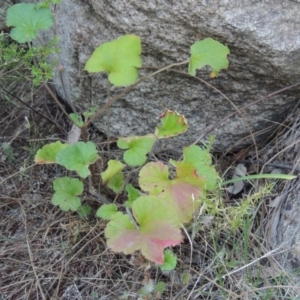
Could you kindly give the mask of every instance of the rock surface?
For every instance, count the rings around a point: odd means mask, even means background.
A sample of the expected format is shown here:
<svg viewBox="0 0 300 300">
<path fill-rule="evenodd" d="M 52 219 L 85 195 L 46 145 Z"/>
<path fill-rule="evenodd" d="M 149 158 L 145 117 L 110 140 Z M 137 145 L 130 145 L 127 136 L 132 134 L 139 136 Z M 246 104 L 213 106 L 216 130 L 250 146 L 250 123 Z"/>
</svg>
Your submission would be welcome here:
<svg viewBox="0 0 300 300">
<path fill-rule="evenodd" d="M 113 105 L 110 114 L 110 134 L 114 136 L 152 133 L 157 123 L 156 118 L 167 108 L 184 114 L 190 126 L 189 131 L 178 140 L 182 146 L 193 142 L 209 128 L 225 117 L 236 111 L 236 106 L 240 108 L 254 101 L 296 81 L 300 73 L 300 21 L 299 17 L 300 5 L 287 0 L 267 0 L 263 1 L 251 0 L 223 0 L 181 1 L 165 0 L 133 1 L 63 0 L 56 13 L 56 29 L 60 39 L 61 52 L 59 62 L 64 68 L 63 76 L 66 89 L 70 99 L 80 111 L 91 104 L 100 106 L 107 102 L 106 74 L 90 75 L 83 70 L 85 63 L 96 47 L 103 43 L 129 33 L 140 36 L 143 48 L 142 53 L 143 67 L 140 71 L 141 76 L 155 70 L 147 67 L 161 67 L 188 59 L 189 55 L 189 48 L 195 41 L 211 37 L 227 45 L 231 49 L 229 69 L 223 71 L 214 79 L 209 78 L 209 67 L 197 72 L 197 76 L 206 81 L 228 97 L 228 99 L 208 85 L 188 76 L 173 72 L 164 73 L 143 83 Z M 215 145 L 220 151 L 236 145 L 240 147 L 250 142 L 249 127 L 253 131 L 258 142 L 264 139 L 267 128 L 282 120 L 296 105 L 299 89 L 294 89 L 252 106 L 242 111 L 242 115 L 235 115 L 215 128 L 212 133 L 216 135 Z M 107 118 L 102 116 L 96 122 L 97 127 L 106 133 L 107 125 Z M 67 99 L 57 73 L 54 79 L 58 93 Z M 123 89 L 112 88 L 112 95 L 115 95 Z M 187 67 L 178 69 L 187 72 Z"/>
<path fill-rule="evenodd" d="M 0 7 L 0 32 L 6 28 L 6 13 L 7 9 L 12 5 L 8 4 L 10 3 L 5 1 L 2 2 L 1 0 Z"/>
</svg>

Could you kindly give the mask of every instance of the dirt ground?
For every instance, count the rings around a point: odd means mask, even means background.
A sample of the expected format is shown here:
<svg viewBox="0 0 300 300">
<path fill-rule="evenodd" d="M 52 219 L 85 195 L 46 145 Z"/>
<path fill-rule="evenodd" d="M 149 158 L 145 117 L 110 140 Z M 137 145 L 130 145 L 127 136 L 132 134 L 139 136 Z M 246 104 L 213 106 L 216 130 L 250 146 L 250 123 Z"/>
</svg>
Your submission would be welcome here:
<svg viewBox="0 0 300 300">
<path fill-rule="evenodd" d="M 0 289 L 0 300 L 67 299 L 230 299 L 300 299 L 299 268 L 300 217 L 299 180 L 278 181 L 268 193 L 260 192 L 266 182 L 256 181 L 235 196 L 229 195 L 225 189 L 221 191 L 221 200 L 230 205 L 241 205 L 246 198 L 259 195 L 256 206 L 245 218 L 243 226 L 236 231 L 218 227 L 209 215 L 201 216 L 201 221 L 197 220 L 186 230 L 190 234 L 180 246 L 173 248 L 179 259 L 176 271 L 162 272 L 156 266 L 148 264 L 139 253 L 132 255 L 115 254 L 107 248 L 104 235 L 105 222 L 94 218 L 82 219 L 75 213 L 64 213 L 51 204 L 52 190 L 52 180 L 67 172 L 57 165 L 34 165 L 34 155 L 41 146 L 52 141 L 60 140 L 65 141 L 71 125 L 44 87 L 36 89 L 25 82 L 7 85 L 0 93 Z M 219 171 L 230 174 L 230 169 L 243 162 L 249 172 L 271 172 L 276 169 L 284 173 L 299 174 L 299 111 L 295 110 L 277 129 L 272 139 L 255 153 L 253 145 L 245 152 L 231 153 L 224 157 L 216 154 L 215 163 Z M 146 296 L 141 289 L 159 282 L 166 284 L 162 294 L 154 290 Z M 96 134 L 95 140 L 102 155 L 106 156 L 105 137 Z M 99 206 L 98 200 L 86 193 L 82 199 L 96 210 Z M 115 157 L 121 154 L 112 145 L 110 150 Z M 167 160 L 173 157 L 171 153 L 159 154 Z M 113 201 L 115 195 L 107 195 Z M 192 237 L 192 244 L 188 237 Z"/>
</svg>

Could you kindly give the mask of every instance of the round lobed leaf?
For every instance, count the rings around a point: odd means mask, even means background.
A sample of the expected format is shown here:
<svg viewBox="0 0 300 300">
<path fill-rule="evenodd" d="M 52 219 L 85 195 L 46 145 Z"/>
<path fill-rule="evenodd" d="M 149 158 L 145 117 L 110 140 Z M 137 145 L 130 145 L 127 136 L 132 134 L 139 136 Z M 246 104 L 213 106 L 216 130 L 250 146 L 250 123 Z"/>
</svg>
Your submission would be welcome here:
<svg viewBox="0 0 300 300">
<path fill-rule="evenodd" d="M 11 30 L 10 37 L 20 43 L 30 42 L 36 38 L 39 30 L 44 30 L 50 28 L 53 24 L 53 18 L 50 9 L 46 8 L 37 8 L 35 4 L 20 3 L 12 6 L 7 10 L 7 16 L 6 25 L 15 27 Z"/>
<path fill-rule="evenodd" d="M 59 152 L 64 149 L 70 146 L 68 145 L 70 144 L 63 144 L 59 141 L 57 141 L 57 142 L 46 145 L 45 145 L 40 149 L 37 152 L 35 156 L 35 163 L 38 164 L 45 164 L 56 163 L 56 157 Z"/>
<path fill-rule="evenodd" d="M 191 57 L 190 57 L 188 70 L 189 74 L 194 75 L 196 74 L 196 69 L 200 69 L 207 65 L 211 66 L 213 70 L 211 77 L 216 77 L 220 70 L 228 68 L 229 63 L 227 57 L 230 52 L 228 47 L 215 40 L 211 38 L 207 38 L 203 40 L 195 43 L 191 46 Z"/>
<path fill-rule="evenodd" d="M 83 190 L 83 184 L 80 180 L 76 178 L 62 177 L 63 178 L 58 178 L 53 181 L 53 188 L 55 192 L 52 198 L 52 203 L 59 206 L 61 210 L 66 211 L 70 210 L 73 211 L 77 211 L 81 205 L 81 201 L 79 197 L 75 196 L 82 194 Z"/>
<path fill-rule="evenodd" d="M 162 271 L 170 271 L 175 269 L 177 262 L 177 258 L 175 254 L 174 254 L 169 250 L 165 250 L 164 255 L 164 262 L 163 264 L 159 266 Z"/>
<path fill-rule="evenodd" d="M 144 196 L 137 198 L 136 200 L 132 205 L 133 213 L 135 219 L 139 225 L 139 228 L 136 228 L 128 215 L 125 215 L 119 212 L 114 215 L 108 224 L 105 230 L 105 234 L 108 246 L 115 252 L 122 252 L 126 254 L 130 254 L 139 249 L 143 255 L 149 260 L 154 262 L 157 264 L 162 264 L 164 260 L 163 251 L 166 247 L 179 245 L 183 238 L 180 231 L 176 216 L 174 216 L 174 212 L 163 199 L 160 199 L 156 197 Z"/>
<path fill-rule="evenodd" d="M 177 112 L 169 111 L 171 110 L 167 110 L 158 118 L 160 118 L 162 125 L 156 127 L 155 131 L 155 135 L 159 138 L 164 138 L 176 136 L 180 134 L 185 132 L 187 130 L 188 126 L 187 122 L 183 115 L 181 115 Z"/>
<path fill-rule="evenodd" d="M 125 162 L 130 166 L 139 166 L 143 165 L 146 161 L 147 160 L 147 156 L 146 156 L 151 150 L 156 139 L 155 135 L 151 134 L 144 136 L 136 136 L 125 138 L 119 138 L 117 142 L 117 146 L 122 149 L 129 149 L 127 150 L 126 150 L 123 156 Z"/>
<path fill-rule="evenodd" d="M 86 143 L 82 142 L 77 142 L 62 150 L 57 154 L 56 159 L 57 163 L 62 165 L 69 170 L 73 170 L 77 172 L 82 178 L 86 178 L 90 174 L 89 165 L 93 164 L 98 159 L 97 150 L 93 142 L 88 142 Z"/>
<path fill-rule="evenodd" d="M 139 37 L 134 35 L 125 35 L 113 41 L 105 43 L 96 48 L 87 62 L 84 69 L 92 73 L 106 71 L 109 75 L 108 79 L 113 85 L 118 86 L 127 86 L 132 84 L 136 81 L 138 77 L 138 73 L 137 69 L 142 65 L 140 56 L 141 52 L 141 42 Z"/>
</svg>

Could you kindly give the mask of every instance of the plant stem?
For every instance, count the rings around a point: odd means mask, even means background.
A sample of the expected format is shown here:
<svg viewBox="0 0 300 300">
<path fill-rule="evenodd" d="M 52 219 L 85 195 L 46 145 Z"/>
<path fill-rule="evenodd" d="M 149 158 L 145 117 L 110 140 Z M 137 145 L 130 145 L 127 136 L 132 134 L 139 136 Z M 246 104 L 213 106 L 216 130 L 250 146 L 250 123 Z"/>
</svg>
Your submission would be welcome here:
<svg viewBox="0 0 300 300">
<path fill-rule="evenodd" d="M 108 157 L 110 160 L 110 107 L 108 107 L 107 110 L 107 131 L 106 129 L 107 137 L 107 143 Z M 107 102 L 109 102 L 110 98 L 110 89 L 111 85 L 109 81 L 107 79 Z"/>
</svg>

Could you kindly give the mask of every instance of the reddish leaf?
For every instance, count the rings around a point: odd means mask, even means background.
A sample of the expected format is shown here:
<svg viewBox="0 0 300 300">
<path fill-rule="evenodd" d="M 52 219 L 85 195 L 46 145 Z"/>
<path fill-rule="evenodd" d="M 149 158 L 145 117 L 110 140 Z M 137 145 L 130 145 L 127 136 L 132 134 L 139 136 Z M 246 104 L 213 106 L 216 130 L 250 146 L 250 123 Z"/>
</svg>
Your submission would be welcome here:
<svg viewBox="0 0 300 300">
<path fill-rule="evenodd" d="M 166 201 L 156 197 L 144 196 L 139 198 L 132 204 L 133 214 L 140 228 L 136 228 L 128 216 L 121 213 L 116 213 L 108 224 L 105 230 L 105 235 L 108 240 L 107 243 L 112 250 L 116 252 L 123 252 L 126 254 L 130 254 L 139 249 L 147 259 L 156 263 L 157 264 L 162 264 L 164 260 L 164 254 L 163 252 L 166 247 L 173 246 L 180 244 L 183 238 L 177 223 L 175 225 L 176 215 L 174 219 L 174 210 L 170 209 Z"/>
<path fill-rule="evenodd" d="M 178 223 L 187 223 L 192 219 L 193 215 L 200 205 L 199 199 L 201 195 L 201 188 L 190 185 L 192 184 L 182 182 L 181 179 L 172 180 L 168 186 L 166 186 L 165 191 L 158 196 L 169 202 L 170 207 L 176 210 L 177 213 Z"/>
<path fill-rule="evenodd" d="M 201 191 L 204 184 L 203 180 L 198 176 L 195 167 L 188 163 L 180 162 L 176 165 L 178 174 L 176 179 L 170 180 L 168 177 L 168 167 L 161 162 L 153 162 L 145 165 L 141 170 L 139 174 L 139 182 L 140 186 L 143 190 L 148 192 L 152 195 L 155 195 L 164 200 L 168 205 L 169 209 L 176 210 L 173 214 L 174 221 L 179 224 L 188 222 L 192 219 L 193 214 L 200 204 L 199 199 L 201 195 Z"/>
</svg>

